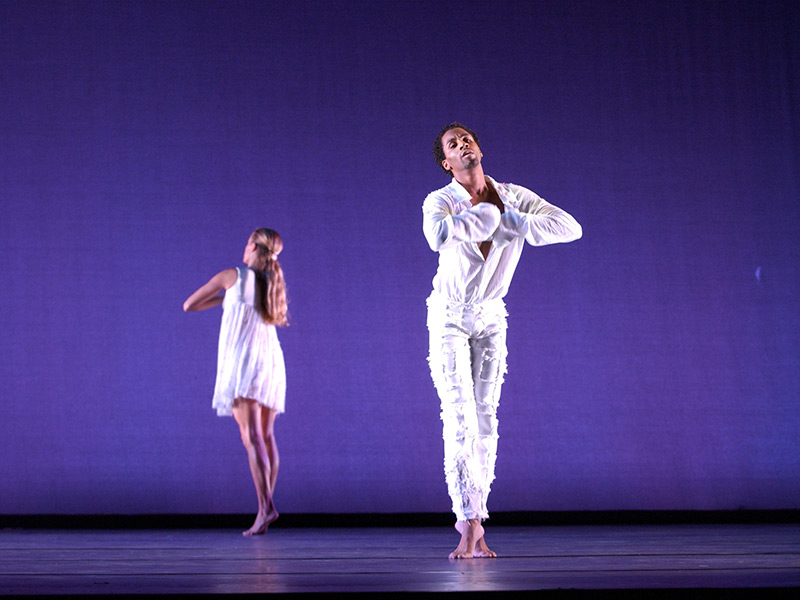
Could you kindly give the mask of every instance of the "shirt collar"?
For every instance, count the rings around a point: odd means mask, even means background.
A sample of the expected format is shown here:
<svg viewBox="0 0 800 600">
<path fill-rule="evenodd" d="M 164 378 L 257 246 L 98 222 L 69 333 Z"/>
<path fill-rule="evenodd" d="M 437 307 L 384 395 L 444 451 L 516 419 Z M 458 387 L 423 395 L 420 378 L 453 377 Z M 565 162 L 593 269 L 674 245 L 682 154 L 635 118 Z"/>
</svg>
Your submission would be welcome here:
<svg viewBox="0 0 800 600">
<path fill-rule="evenodd" d="M 470 204 L 470 193 L 453 177 L 450 185 L 458 203 L 465 203 Z M 492 177 L 485 175 L 497 192 L 498 185 Z M 501 195 L 501 201 L 505 203 Z"/>
</svg>

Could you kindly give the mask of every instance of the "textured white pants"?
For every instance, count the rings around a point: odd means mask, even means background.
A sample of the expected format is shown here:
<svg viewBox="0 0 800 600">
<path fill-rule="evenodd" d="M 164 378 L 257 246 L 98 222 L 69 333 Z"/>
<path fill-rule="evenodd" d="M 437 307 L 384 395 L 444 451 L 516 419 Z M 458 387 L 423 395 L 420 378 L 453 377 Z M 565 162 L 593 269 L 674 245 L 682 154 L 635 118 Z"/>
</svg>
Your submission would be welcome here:
<svg viewBox="0 0 800 600">
<path fill-rule="evenodd" d="M 506 344 L 507 315 L 503 301 L 499 299 L 476 304 L 450 303 L 435 293 L 428 298 L 429 360 L 432 378 L 440 399 L 444 446 L 444 470 L 449 493 L 457 520 L 488 519 L 487 501 L 494 474 L 497 451 L 498 429 L 497 412 L 501 387 L 506 370 L 507 349 Z"/>
</svg>

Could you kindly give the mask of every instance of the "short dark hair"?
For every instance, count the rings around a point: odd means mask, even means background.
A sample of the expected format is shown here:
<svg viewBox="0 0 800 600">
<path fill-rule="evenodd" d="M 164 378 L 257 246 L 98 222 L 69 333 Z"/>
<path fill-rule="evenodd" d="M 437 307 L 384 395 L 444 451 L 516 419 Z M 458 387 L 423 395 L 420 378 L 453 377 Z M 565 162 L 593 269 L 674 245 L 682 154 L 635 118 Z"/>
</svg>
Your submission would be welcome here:
<svg viewBox="0 0 800 600">
<path fill-rule="evenodd" d="M 468 132 L 473 138 L 478 146 L 480 145 L 477 135 L 470 129 L 458 122 L 454 122 L 447 125 L 440 130 L 434 142 L 433 149 L 434 158 L 437 165 L 447 174 L 452 175 L 452 171 L 445 169 L 442 163 L 445 159 L 445 155 L 443 147 L 442 138 L 445 133 L 451 129 L 460 128 Z"/>
</svg>

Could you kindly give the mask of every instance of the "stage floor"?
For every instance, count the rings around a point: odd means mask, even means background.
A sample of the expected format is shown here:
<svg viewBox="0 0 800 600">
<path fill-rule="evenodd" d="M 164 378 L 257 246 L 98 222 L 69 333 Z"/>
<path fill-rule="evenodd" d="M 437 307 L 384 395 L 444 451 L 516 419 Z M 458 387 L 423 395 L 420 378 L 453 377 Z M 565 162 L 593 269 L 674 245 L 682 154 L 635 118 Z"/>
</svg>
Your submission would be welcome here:
<svg viewBox="0 0 800 600">
<path fill-rule="evenodd" d="M 182 594 L 286 594 L 307 593 L 338 594 L 398 592 L 435 593 L 471 592 L 491 596 L 519 590 L 561 591 L 598 590 L 669 590 L 673 592 L 722 587 L 729 591 L 768 588 L 777 593 L 789 593 L 800 587 L 800 524 L 525 526 L 492 526 L 487 522 L 487 543 L 500 555 L 495 559 L 448 560 L 459 538 L 453 529 L 437 527 L 275 528 L 262 537 L 244 538 L 234 529 L 74 530 L 6 529 L 0 533 L 0 593 L 7 595 Z"/>
</svg>

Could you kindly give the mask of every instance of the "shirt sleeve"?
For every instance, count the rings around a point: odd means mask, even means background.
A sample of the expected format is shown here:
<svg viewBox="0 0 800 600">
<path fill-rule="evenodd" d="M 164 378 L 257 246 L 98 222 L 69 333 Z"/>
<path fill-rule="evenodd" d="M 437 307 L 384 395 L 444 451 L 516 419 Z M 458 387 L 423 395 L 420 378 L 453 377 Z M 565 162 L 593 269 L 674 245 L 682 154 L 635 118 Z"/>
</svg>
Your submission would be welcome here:
<svg viewBox="0 0 800 600">
<path fill-rule="evenodd" d="M 461 243 L 470 242 L 481 242 L 491 239 L 500 222 L 501 214 L 497 207 L 489 203 L 480 203 L 468 209 L 456 214 L 450 209 L 446 201 L 435 194 L 431 194 L 426 199 L 423 205 L 423 230 L 428 243 L 432 250 L 437 251 L 449 248 Z"/>
<path fill-rule="evenodd" d="M 502 246 L 515 237 L 524 237 L 529 244 L 536 246 L 574 241 L 582 237 L 582 227 L 569 213 L 549 203 L 530 190 L 517 185 L 508 185 L 508 189 L 519 201 L 518 208 L 510 207 L 506 204 L 496 233 L 494 237 L 495 242 Z"/>
</svg>

